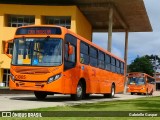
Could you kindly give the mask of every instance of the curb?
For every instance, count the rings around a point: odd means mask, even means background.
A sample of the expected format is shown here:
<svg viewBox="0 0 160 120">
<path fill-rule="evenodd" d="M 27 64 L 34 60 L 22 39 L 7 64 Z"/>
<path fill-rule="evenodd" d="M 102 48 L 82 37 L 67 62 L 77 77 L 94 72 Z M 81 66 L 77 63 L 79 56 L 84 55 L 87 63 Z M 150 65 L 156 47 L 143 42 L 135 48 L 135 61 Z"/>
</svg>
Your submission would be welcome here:
<svg viewBox="0 0 160 120">
<path fill-rule="evenodd" d="M 11 90 L 8 88 L 1 88 L 0 90 L 0 94 L 32 94 L 33 92 L 32 91 L 28 91 L 16 90 Z"/>
</svg>

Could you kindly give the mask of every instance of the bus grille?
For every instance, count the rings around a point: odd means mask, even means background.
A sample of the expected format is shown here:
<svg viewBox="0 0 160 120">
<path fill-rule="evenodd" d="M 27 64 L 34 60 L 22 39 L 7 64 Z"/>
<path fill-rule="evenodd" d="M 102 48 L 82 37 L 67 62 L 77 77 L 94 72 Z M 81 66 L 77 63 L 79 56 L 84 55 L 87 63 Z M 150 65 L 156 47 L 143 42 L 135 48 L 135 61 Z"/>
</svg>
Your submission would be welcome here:
<svg viewBox="0 0 160 120">
<path fill-rule="evenodd" d="M 50 73 L 48 70 L 48 68 L 15 68 L 15 70 L 17 73 L 24 74 L 45 74 Z"/>
</svg>

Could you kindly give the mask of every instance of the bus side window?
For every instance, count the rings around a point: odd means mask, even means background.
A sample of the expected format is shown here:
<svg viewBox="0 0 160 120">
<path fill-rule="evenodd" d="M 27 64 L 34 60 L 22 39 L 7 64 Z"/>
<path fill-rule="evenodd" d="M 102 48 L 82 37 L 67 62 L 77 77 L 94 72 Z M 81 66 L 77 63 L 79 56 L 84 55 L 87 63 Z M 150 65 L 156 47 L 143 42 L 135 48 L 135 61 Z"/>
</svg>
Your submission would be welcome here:
<svg viewBox="0 0 160 120">
<path fill-rule="evenodd" d="M 116 59 L 116 72 L 120 74 L 120 61 Z"/>
<path fill-rule="evenodd" d="M 98 67 L 102 69 L 106 68 L 105 67 L 105 54 L 101 51 L 99 51 L 98 54 Z"/>
<path fill-rule="evenodd" d="M 89 51 L 90 55 L 90 65 L 94 67 L 97 67 L 98 65 L 98 57 L 97 59 L 98 55 L 98 50 L 95 48 L 91 46 L 90 47 L 90 53 Z"/>
<path fill-rule="evenodd" d="M 81 41 L 80 46 L 80 62 L 83 64 L 87 64 L 88 66 L 89 62 L 89 45 Z"/>
<path fill-rule="evenodd" d="M 112 57 L 111 58 L 111 70 L 112 72 L 116 72 L 116 59 Z"/>
<path fill-rule="evenodd" d="M 105 69 L 110 71 L 111 69 L 111 57 L 110 56 L 106 54 L 105 57 L 105 65 L 106 65 Z"/>
<path fill-rule="evenodd" d="M 64 55 L 64 68 L 65 70 L 70 69 L 75 67 L 76 63 L 76 50 L 77 46 L 76 48 L 77 44 L 77 38 L 69 34 L 66 34 L 65 39 L 65 45 L 64 52 L 65 50 Z"/>
<path fill-rule="evenodd" d="M 121 70 L 121 74 L 124 74 L 124 63 L 122 61 L 120 65 Z"/>
</svg>

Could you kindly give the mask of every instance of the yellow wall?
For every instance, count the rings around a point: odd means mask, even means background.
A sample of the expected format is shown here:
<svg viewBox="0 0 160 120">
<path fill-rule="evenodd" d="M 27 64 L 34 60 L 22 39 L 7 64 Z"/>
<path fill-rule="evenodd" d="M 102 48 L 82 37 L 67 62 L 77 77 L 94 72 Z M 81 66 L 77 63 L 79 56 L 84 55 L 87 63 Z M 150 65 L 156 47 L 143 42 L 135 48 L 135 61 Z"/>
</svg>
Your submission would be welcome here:
<svg viewBox="0 0 160 120">
<path fill-rule="evenodd" d="M 76 6 L 51 6 L 33 5 L 24 5 L 6 4 L 0 4 L 0 62 L 2 61 L 6 61 L 1 65 L 0 66 L 0 83 L 2 82 L 3 70 L 1 69 L 9 69 L 11 60 L 10 61 L 9 57 L 4 54 L 3 55 L 2 45 L 2 41 L 5 40 L 9 40 L 13 38 L 15 33 L 16 28 L 6 26 L 7 22 L 6 16 L 4 16 L 8 14 L 15 15 L 34 15 L 35 17 L 35 24 L 38 25 L 43 24 L 43 16 L 71 16 L 71 31 L 72 31 L 80 35 L 89 40 L 91 40 L 92 30 L 91 24 L 88 21 L 85 17 Z"/>
<path fill-rule="evenodd" d="M 92 40 L 92 27 L 90 23 L 89 22 L 85 17 L 80 11 L 77 7 L 76 12 L 76 21 L 75 19 L 76 23 L 76 26 L 75 24 L 76 29 L 75 27 L 77 33 L 82 36 L 89 40 Z"/>
</svg>

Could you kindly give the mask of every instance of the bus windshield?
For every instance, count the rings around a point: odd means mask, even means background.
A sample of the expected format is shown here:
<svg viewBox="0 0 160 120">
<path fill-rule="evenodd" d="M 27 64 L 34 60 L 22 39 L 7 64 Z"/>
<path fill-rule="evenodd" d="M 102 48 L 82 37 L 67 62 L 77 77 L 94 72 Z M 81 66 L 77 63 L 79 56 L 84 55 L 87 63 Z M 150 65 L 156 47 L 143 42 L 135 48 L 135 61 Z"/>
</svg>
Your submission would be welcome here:
<svg viewBox="0 0 160 120">
<path fill-rule="evenodd" d="M 129 77 L 128 80 L 128 84 L 133 85 L 131 84 L 137 85 L 141 85 L 145 84 L 145 81 L 143 77 Z"/>
<path fill-rule="evenodd" d="M 52 38 L 48 37 L 46 38 L 20 38 L 14 39 L 13 55 L 12 64 L 15 65 L 20 65 L 37 66 L 58 66 L 62 64 L 62 39 L 58 38 Z"/>
</svg>

